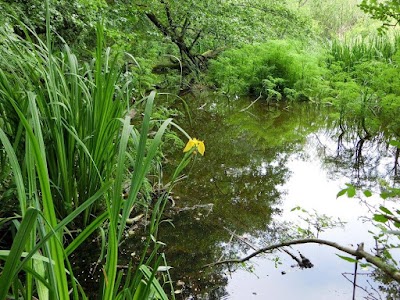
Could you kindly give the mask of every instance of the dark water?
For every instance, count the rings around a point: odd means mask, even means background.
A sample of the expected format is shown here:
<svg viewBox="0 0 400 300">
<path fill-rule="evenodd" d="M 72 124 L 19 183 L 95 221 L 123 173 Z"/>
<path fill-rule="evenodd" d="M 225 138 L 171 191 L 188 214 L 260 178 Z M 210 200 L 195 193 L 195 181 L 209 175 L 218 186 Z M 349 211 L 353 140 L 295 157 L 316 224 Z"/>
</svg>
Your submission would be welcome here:
<svg viewBox="0 0 400 300">
<path fill-rule="evenodd" d="M 348 245 L 370 239 L 366 225 L 358 221 L 358 217 L 369 214 L 365 207 L 359 204 L 359 200 L 336 198 L 336 194 L 347 182 L 363 188 L 378 189 L 377 178 L 385 178 L 391 181 L 394 177 L 394 150 L 386 144 L 385 137 L 381 134 L 360 143 L 361 136 L 350 130 L 344 134 L 337 127 L 337 117 L 331 109 L 313 104 L 283 103 L 277 106 L 268 106 L 260 100 L 250 107 L 251 99 L 231 99 L 204 94 L 184 98 L 190 108 L 191 120 L 182 118 L 176 121 L 192 136 L 205 141 L 206 153 L 204 157 L 198 157 L 188 173 L 188 177 L 175 187 L 176 205 L 167 211 L 167 218 L 173 222 L 173 227 L 165 222 L 161 228 L 160 239 L 168 245 L 165 250 L 176 291 L 181 292 L 175 296 L 179 299 L 352 299 L 352 284 L 342 276 L 343 272 L 352 272 L 354 265 L 339 259 L 332 250 L 313 245 L 293 249 L 307 252 L 315 267 L 309 271 L 291 267 L 295 261 L 282 255 L 270 255 L 253 260 L 254 265 L 240 266 L 222 265 L 210 268 L 203 268 L 206 264 L 231 257 L 241 257 L 258 247 L 276 242 L 283 234 L 292 235 L 300 215 L 289 210 L 298 205 L 313 213 L 314 208 L 318 213 L 341 218 L 349 223 L 346 227 L 321 233 L 321 238 L 331 239 Z M 173 163 L 183 154 L 179 151 L 174 156 L 166 157 Z M 232 272 L 238 268 L 250 268 L 251 272 L 240 270 Z M 359 284 L 368 284 L 365 279 Z"/>
</svg>

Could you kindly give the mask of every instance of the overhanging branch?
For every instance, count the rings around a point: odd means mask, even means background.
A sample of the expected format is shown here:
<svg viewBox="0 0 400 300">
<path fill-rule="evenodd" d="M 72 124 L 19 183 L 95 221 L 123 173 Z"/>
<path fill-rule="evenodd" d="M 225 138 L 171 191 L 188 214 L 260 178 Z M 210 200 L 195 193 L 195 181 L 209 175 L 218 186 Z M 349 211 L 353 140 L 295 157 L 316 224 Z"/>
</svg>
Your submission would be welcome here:
<svg viewBox="0 0 400 300">
<path fill-rule="evenodd" d="M 340 250 L 340 251 L 351 255 L 358 259 L 364 259 L 368 262 L 384 272 L 390 277 L 400 283 L 400 273 L 397 269 L 392 266 L 387 264 L 379 258 L 363 250 L 363 243 L 360 244 L 356 249 L 352 249 L 331 241 L 319 239 L 314 239 L 310 238 L 308 239 L 302 239 L 285 242 L 280 243 L 262 248 L 252 253 L 247 256 L 240 259 L 234 259 L 224 260 L 212 263 L 204 266 L 205 267 L 210 267 L 223 264 L 239 263 L 243 263 L 260 254 L 268 252 L 285 247 L 302 244 L 317 244 L 324 245 Z"/>
</svg>

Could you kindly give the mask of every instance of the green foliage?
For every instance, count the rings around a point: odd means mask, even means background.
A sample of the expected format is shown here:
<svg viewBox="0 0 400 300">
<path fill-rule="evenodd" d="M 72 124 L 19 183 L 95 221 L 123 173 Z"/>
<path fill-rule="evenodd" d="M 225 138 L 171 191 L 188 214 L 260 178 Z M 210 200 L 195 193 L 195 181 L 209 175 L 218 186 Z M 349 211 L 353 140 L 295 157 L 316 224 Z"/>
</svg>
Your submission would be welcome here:
<svg viewBox="0 0 400 300">
<path fill-rule="evenodd" d="M 305 49 L 302 49 L 299 43 L 292 41 L 281 41 L 278 40 L 258 45 L 248 45 L 237 49 L 225 51 L 219 58 L 211 62 L 210 66 L 209 75 L 213 82 L 225 92 L 229 94 L 237 94 L 241 95 L 246 94 L 262 94 L 268 99 L 280 100 L 283 96 L 292 100 L 301 100 L 312 96 L 311 88 L 318 80 L 322 75 L 322 70 L 319 65 L 318 57 L 317 57 Z"/>
<path fill-rule="evenodd" d="M 11 249 L 1 253 L 0 259 L 6 260 L 5 266 L 1 268 L 0 287 L 0 299 L 10 298 L 10 292 L 17 297 L 22 294 L 29 300 L 39 294 L 50 299 L 86 299 L 84 293 L 73 274 L 68 258 L 89 236 L 101 227 L 105 228 L 107 243 L 102 250 L 106 253 L 104 285 L 100 294 L 105 299 L 139 299 L 153 298 L 168 299 L 157 280 L 157 271 L 164 261 L 160 253 L 161 244 L 157 239 L 157 231 L 168 195 L 180 173 L 192 158 L 192 153 L 187 153 L 178 167 L 167 191 L 157 199 L 153 210 L 148 235 L 141 261 L 130 267 L 130 273 L 136 271 L 134 276 L 129 276 L 122 282 L 123 273 L 118 271 L 118 250 L 130 212 L 139 205 L 141 191 L 159 153 L 163 137 L 173 120 L 153 121 L 151 117 L 155 96 L 155 92 L 133 106 L 131 102 L 133 89 L 129 78 L 124 82 L 120 77 L 121 68 L 118 55 L 112 55 L 111 50 L 103 48 L 103 27 L 98 25 L 96 53 L 91 64 L 81 65 L 67 45 L 64 52 L 58 53 L 52 51 L 52 38 L 49 33 L 49 10 L 46 16 L 47 43 L 42 42 L 38 35 L 33 36 L 36 43 L 11 35 L 4 38 L 0 53 L 0 101 L 1 105 L 0 132 L 2 164 L 6 167 L 1 172 L 2 187 L 16 187 L 16 197 L 19 201 L 19 215 L 14 222 L 16 235 Z M 143 120 L 134 120 L 141 128 L 131 125 L 131 117 L 128 112 L 139 110 L 145 105 Z M 68 245 L 64 244 L 64 232 L 79 228 L 83 229 Z M 130 195 L 125 201 L 121 195 L 124 185 L 129 177 Z M 150 130 L 156 134 L 150 136 Z"/>
<path fill-rule="evenodd" d="M 347 36 L 358 24 L 362 24 L 362 27 L 365 31 L 371 20 L 366 21 L 365 15 L 358 9 L 357 5 L 360 1 L 356 0 L 332 0 L 330 1 L 318 0 L 312 1 L 299 1 L 299 9 L 309 16 L 313 21 L 315 30 L 324 38 L 334 39 L 339 37 L 340 38 Z"/>
<path fill-rule="evenodd" d="M 208 50 L 226 46 L 252 42 L 262 42 L 266 36 L 272 37 L 303 36 L 308 33 L 307 19 L 296 13 L 295 9 L 286 1 L 263 0 L 249 1 L 245 0 L 223 1 L 200 1 L 196 0 L 184 1 L 172 1 L 152 0 L 150 1 L 138 1 L 135 6 L 138 11 L 147 17 L 161 34 L 171 39 L 174 44 L 185 43 L 188 48 L 193 48 L 198 55 Z"/>
<path fill-rule="evenodd" d="M 387 0 L 383 1 L 371 0 L 362 0 L 360 7 L 364 12 L 369 14 L 372 18 L 378 20 L 382 22 L 382 26 L 380 29 L 381 33 L 386 30 L 391 26 L 396 26 L 400 21 L 400 13 L 399 15 L 400 7 L 400 2 L 397 0 Z"/>
<path fill-rule="evenodd" d="M 356 194 L 356 190 L 354 186 L 350 184 L 346 184 L 347 187 L 338 192 L 337 197 L 343 196 L 343 195 L 347 194 L 348 197 L 351 198 L 355 196 Z"/>
<path fill-rule="evenodd" d="M 368 39 L 357 39 L 351 42 L 333 42 L 330 49 L 327 64 L 329 71 L 328 76 L 325 77 L 325 81 L 329 88 L 325 89 L 322 99 L 335 107 L 339 116 L 339 123 L 343 131 L 350 126 L 357 131 L 360 138 L 369 138 L 383 125 L 388 134 L 388 138 L 397 136 L 399 125 L 395 116 L 398 112 L 399 96 L 398 67 L 399 37 L 381 36 Z"/>
<path fill-rule="evenodd" d="M 396 51 L 396 41 L 391 40 L 388 36 L 375 36 L 377 37 L 358 38 L 347 41 L 334 40 L 331 45 L 330 48 L 331 61 L 340 63 L 343 69 L 347 71 L 351 71 L 358 64 L 375 60 L 388 61 L 392 58 Z"/>
<path fill-rule="evenodd" d="M 357 262 L 357 259 L 351 258 L 353 257 L 344 256 L 336 254 L 337 256 L 344 260 L 348 262 L 353 263 Z"/>
<path fill-rule="evenodd" d="M 111 56 L 109 52 L 103 55 L 103 41 L 99 38 L 96 59 L 93 64 L 81 67 L 76 57 L 68 48 L 59 56 L 52 55 L 48 47 L 42 44 L 33 49 L 32 44 L 21 39 L 8 39 L 2 48 L 0 82 L 7 126 L 7 134 L 15 148 L 24 149 L 24 136 L 19 134 L 23 126 L 21 116 L 31 116 L 32 108 L 28 103 L 34 101 L 41 117 L 38 121 L 43 129 L 43 143 L 47 145 L 43 154 L 47 159 L 49 176 L 52 183 L 54 203 L 59 216 L 66 216 L 100 188 L 105 178 L 111 178 L 116 158 L 118 154 L 113 144 L 119 135 L 120 125 L 117 119 L 123 116 L 124 110 L 129 109 L 126 100 L 130 98 L 129 85 L 125 84 L 119 90 L 119 68 L 116 57 Z M 91 212 L 95 213 L 101 207 L 101 203 L 97 203 L 87 212 L 84 222 L 87 222 Z M 20 160 L 24 158 L 24 153 L 19 152 Z M 21 51 L 15 52 L 16 47 Z"/>
</svg>

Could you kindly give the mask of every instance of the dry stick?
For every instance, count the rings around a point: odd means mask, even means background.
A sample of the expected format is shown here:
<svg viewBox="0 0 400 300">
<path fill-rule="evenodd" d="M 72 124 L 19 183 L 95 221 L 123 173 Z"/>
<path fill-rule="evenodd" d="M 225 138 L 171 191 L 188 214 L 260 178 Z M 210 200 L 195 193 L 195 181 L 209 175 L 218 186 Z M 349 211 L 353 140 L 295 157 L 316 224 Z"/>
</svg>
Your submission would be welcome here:
<svg viewBox="0 0 400 300">
<path fill-rule="evenodd" d="M 260 93 L 259 97 L 253 101 L 252 101 L 250 105 L 249 105 L 245 108 L 241 109 L 240 112 L 243 112 L 247 110 L 252 106 L 261 98 L 262 94 Z"/>
<path fill-rule="evenodd" d="M 378 290 L 377 291 L 375 287 L 372 287 L 374 286 L 370 283 L 371 282 L 367 280 L 367 282 L 369 285 L 372 291 L 373 290 L 379 297 L 380 298 L 376 300 L 383 300 L 383 299 L 380 294 Z"/>
<path fill-rule="evenodd" d="M 353 283 L 353 293 L 352 300 L 355 300 L 356 289 L 357 285 L 357 273 L 358 263 L 358 259 L 357 257 L 355 264 L 354 276 Z"/>
<path fill-rule="evenodd" d="M 228 228 L 224 226 L 223 228 L 227 231 L 232 235 L 233 238 L 234 237 L 251 248 L 252 248 L 252 249 L 257 251 L 258 249 L 257 247 L 253 245 L 248 241 L 245 240 L 245 239 L 238 235 L 234 232 L 232 231 Z M 231 237 L 231 240 L 230 241 L 233 239 Z"/>
<path fill-rule="evenodd" d="M 228 243 L 230 249 L 231 245 L 231 244 L 234 237 L 234 232 L 232 232 L 231 235 L 229 242 Z M 222 254 L 219 259 L 218 261 L 222 261 L 222 259 L 224 255 L 225 254 Z"/>
<path fill-rule="evenodd" d="M 216 265 L 234 263 L 242 263 L 251 259 L 259 254 L 276 249 L 282 248 L 283 247 L 301 244 L 309 244 L 311 243 L 325 245 L 329 246 L 356 257 L 360 259 L 364 258 L 365 260 L 384 272 L 390 277 L 400 283 L 400 272 L 395 268 L 385 263 L 379 258 L 363 250 L 363 243 L 359 244 L 355 250 L 338 244 L 334 242 L 320 239 L 314 239 L 310 238 L 308 239 L 302 239 L 285 242 L 265 247 L 258 250 L 243 258 L 239 259 L 233 259 L 220 261 L 205 265 L 204 267 L 211 267 Z"/>
<path fill-rule="evenodd" d="M 282 249 L 285 253 L 289 255 L 292 259 L 296 261 L 299 266 L 303 265 L 302 264 L 302 261 L 294 255 L 289 251 L 285 249 Z"/>
</svg>

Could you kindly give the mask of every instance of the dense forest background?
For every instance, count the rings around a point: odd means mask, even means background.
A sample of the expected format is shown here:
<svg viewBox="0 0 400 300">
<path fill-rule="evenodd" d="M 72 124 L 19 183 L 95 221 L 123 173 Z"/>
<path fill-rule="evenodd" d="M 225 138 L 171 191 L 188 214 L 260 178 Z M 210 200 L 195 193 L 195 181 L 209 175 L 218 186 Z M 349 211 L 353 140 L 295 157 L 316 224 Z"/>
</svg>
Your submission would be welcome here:
<svg viewBox="0 0 400 300">
<path fill-rule="evenodd" d="M 312 50 L 315 55 L 321 56 L 336 41 L 345 42 L 348 47 L 376 35 L 377 29 L 381 29 L 382 22 L 372 20 L 365 5 L 375 3 L 363 0 L 364 12 L 359 8 L 360 1 L 336 1 L 167 1 L 55 1 L 50 4 L 51 20 L 51 30 L 63 38 L 54 40 L 56 45 L 61 51 L 64 43 L 68 44 L 81 58 L 90 58 L 95 48 L 96 35 L 95 30 L 97 22 L 102 21 L 107 38 L 106 45 L 114 49 L 132 54 L 136 61 L 127 63 L 127 70 L 132 75 L 139 93 L 154 87 L 172 88 L 182 81 L 172 77 L 170 70 L 174 68 L 187 75 L 183 84 L 191 84 L 193 75 L 195 81 L 202 79 L 202 74 L 194 72 L 193 68 L 200 69 L 205 68 L 209 60 L 215 58 L 221 53 L 229 49 L 239 49 L 243 46 L 266 44 L 274 40 L 285 40 L 291 43 L 300 42 L 302 46 L 294 45 L 297 49 Z M 3 32 L 8 34 L 13 33 L 24 37 L 25 33 L 18 21 L 27 24 L 40 36 L 45 35 L 45 3 L 41 1 L 2 1 Z M 378 12 L 377 19 L 381 17 Z"/>
</svg>

